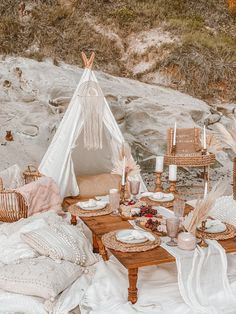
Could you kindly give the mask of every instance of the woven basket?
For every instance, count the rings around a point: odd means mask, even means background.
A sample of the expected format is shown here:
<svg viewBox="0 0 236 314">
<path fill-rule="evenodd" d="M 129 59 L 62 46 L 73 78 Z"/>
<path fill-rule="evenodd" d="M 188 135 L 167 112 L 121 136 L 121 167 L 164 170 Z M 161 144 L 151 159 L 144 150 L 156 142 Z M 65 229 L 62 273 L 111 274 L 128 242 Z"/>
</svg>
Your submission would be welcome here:
<svg viewBox="0 0 236 314">
<path fill-rule="evenodd" d="M 191 167 L 200 167 L 213 165 L 215 162 L 215 155 L 211 153 L 210 153 L 206 155 L 201 154 L 191 155 L 187 156 L 189 155 L 183 156 L 185 155 L 165 155 L 164 159 L 164 163 L 167 165 L 173 165 Z"/>
<path fill-rule="evenodd" d="M 167 134 L 167 152 L 164 158 L 164 163 L 167 165 L 175 165 L 185 167 L 201 167 L 213 165 L 215 162 L 215 155 L 211 153 L 203 154 L 202 151 L 202 147 L 200 139 L 201 133 L 199 128 L 182 128 L 177 129 L 176 138 L 176 144 L 175 151 L 173 151 L 173 129 L 168 129 Z"/>
<path fill-rule="evenodd" d="M 3 182 L 1 178 L 0 179 L 0 221 L 5 222 L 13 222 L 17 221 L 22 218 L 27 218 L 28 212 L 28 208 L 24 199 L 23 196 L 14 190 L 4 190 L 3 186 Z"/>
<path fill-rule="evenodd" d="M 235 13 L 236 11 L 236 0 L 229 0 L 227 1 L 228 3 L 228 8 L 230 12 Z"/>
<path fill-rule="evenodd" d="M 234 159 L 233 175 L 233 197 L 235 201 L 236 199 L 236 156 Z"/>
<path fill-rule="evenodd" d="M 35 167 L 31 165 L 30 165 L 26 168 L 29 168 L 23 172 L 23 176 L 24 178 L 25 184 L 27 184 L 31 182 L 35 181 L 42 176 L 36 167 Z"/>
</svg>

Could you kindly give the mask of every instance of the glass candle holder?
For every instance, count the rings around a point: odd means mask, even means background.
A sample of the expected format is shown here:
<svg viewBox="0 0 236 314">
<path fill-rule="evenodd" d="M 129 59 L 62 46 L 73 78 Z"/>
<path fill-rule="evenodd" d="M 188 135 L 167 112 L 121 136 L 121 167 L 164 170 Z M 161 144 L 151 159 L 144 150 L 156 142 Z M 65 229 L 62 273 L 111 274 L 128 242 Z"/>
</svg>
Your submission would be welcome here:
<svg viewBox="0 0 236 314">
<path fill-rule="evenodd" d="M 114 215 L 118 215 L 119 214 L 120 198 L 120 194 L 118 190 L 119 189 L 111 189 L 109 192 L 109 203 Z"/>
</svg>

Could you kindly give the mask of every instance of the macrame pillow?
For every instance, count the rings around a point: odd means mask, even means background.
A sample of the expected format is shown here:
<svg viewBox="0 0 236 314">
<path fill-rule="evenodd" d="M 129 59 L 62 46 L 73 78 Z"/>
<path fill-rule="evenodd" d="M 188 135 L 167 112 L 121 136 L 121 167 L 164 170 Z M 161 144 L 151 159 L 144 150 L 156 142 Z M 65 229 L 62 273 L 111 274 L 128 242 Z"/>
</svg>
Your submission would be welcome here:
<svg viewBox="0 0 236 314">
<path fill-rule="evenodd" d="M 90 198 L 96 196 L 101 196 L 109 194 L 109 190 L 112 189 L 119 189 L 121 178 L 119 175 L 112 174 L 108 174 L 104 173 L 104 174 L 95 175 L 87 176 L 79 176 L 77 177 L 77 181 L 79 188 L 80 194 L 78 195 L 82 198 Z"/>
<path fill-rule="evenodd" d="M 81 275 L 83 271 L 82 267 L 66 261 L 59 263 L 55 263 L 51 258 L 45 257 L 40 257 L 38 258 L 26 259 L 16 264 L 4 265 L 0 267 L 0 288 L 10 292 L 40 297 L 45 299 L 49 299 L 53 300 L 56 296 L 70 285 Z"/>
<path fill-rule="evenodd" d="M 21 235 L 23 240 L 40 254 L 42 255 L 51 257 L 54 260 L 64 260 L 69 261 L 82 266 L 88 266 L 93 264 L 97 262 L 97 258 L 92 251 L 92 247 L 90 243 L 83 233 L 75 226 L 69 225 L 53 225 L 43 228 L 38 229 Z"/>
</svg>

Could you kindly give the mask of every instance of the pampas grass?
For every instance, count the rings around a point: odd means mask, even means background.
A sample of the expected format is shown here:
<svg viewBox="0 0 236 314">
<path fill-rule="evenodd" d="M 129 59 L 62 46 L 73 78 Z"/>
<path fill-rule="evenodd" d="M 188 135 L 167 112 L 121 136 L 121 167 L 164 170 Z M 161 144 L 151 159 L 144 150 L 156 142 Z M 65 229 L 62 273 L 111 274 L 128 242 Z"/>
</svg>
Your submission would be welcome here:
<svg viewBox="0 0 236 314">
<path fill-rule="evenodd" d="M 217 125 L 218 131 L 219 129 L 220 134 L 222 137 L 223 142 L 231 148 L 236 155 L 236 120 L 234 117 L 233 119 L 233 127 L 229 129 L 225 129 L 227 128 L 223 125 L 219 123 Z"/>
<path fill-rule="evenodd" d="M 126 177 L 127 176 L 134 176 L 138 174 L 140 174 L 140 167 L 134 160 L 131 154 L 131 150 L 129 145 L 127 144 L 129 143 L 123 143 L 121 149 L 120 154 L 120 158 L 115 164 L 115 166 L 111 173 L 113 174 L 117 174 L 121 176 L 122 176 L 123 168 L 123 158 L 126 157 L 125 168 Z"/>
<path fill-rule="evenodd" d="M 214 153 L 217 153 L 218 151 L 222 151 L 222 147 L 219 142 L 215 135 L 213 134 L 208 134 L 207 137 L 207 141 L 206 139 L 207 144 L 207 148 L 208 152 L 216 154 Z"/>
<path fill-rule="evenodd" d="M 226 184 L 221 182 L 219 184 L 215 185 L 209 193 L 206 198 L 202 199 L 198 199 L 198 200 L 194 209 L 194 210 L 189 213 L 185 219 L 183 224 L 186 230 L 191 233 L 195 234 L 197 226 L 203 221 L 206 220 L 210 211 L 214 206 L 216 199 L 222 196 L 224 193 L 226 189 Z"/>
</svg>

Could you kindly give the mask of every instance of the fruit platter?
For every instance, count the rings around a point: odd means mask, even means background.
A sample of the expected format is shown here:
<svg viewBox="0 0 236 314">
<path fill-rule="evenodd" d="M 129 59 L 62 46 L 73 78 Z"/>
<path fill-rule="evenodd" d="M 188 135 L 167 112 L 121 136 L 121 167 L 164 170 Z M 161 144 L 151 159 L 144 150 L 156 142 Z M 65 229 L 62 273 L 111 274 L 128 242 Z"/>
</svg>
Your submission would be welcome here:
<svg viewBox="0 0 236 314">
<path fill-rule="evenodd" d="M 121 219 L 126 220 L 136 219 L 140 217 L 145 217 L 146 219 L 154 217 L 158 217 L 161 218 L 162 216 L 158 214 L 158 213 L 157 209 L 155 209 L 150 205 L 146 205 L 146 203 L 141 201 L 139 201 L 135 203 L 134 201 L 131 201 L 124 205 L 121 205 L 120 208 Z"/>
<path fill-rule="evenodd" d="M 152 217 L 154 218 L 142 219 L 137 219 L 135 224 L 145 230 L 150 231 L 155 234 L 159 236 L 165 236 L 167 235 L 165 219 L 162 217 L 163 218 L 156 217 Z"/>
</svg>

